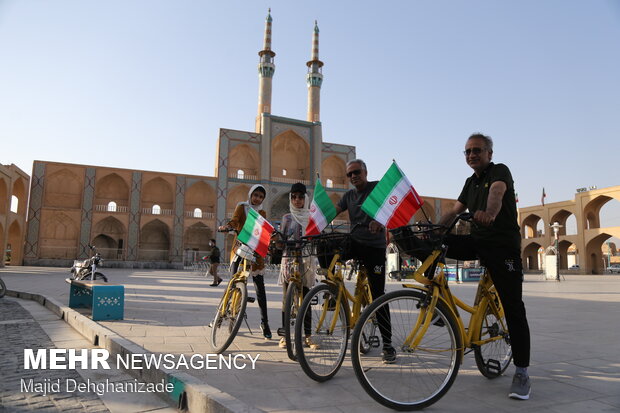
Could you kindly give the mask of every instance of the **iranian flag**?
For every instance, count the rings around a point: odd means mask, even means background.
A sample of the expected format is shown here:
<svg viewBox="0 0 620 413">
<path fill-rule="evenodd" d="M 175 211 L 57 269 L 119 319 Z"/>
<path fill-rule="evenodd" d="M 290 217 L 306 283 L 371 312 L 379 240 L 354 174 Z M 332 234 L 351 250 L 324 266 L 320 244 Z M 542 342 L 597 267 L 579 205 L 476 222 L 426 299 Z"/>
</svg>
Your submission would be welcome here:
<svg viewBox="0 0 620 413">
<path fill-rule="evenodd" d="M 317 179 L 312 202 L 310 206 L 310 213 L 309 222 L 306 231 L 306 235 L 317 235 L 336 217 L 336 209 L 331 200 L 326 193 L 324 188 L 321 184 L 319 179 Z"/>
<path fill-rule="evenodd" d="M 262 257 L 267 255 L 271 235 L 274 229 L 272 225 L 264 218 L 260 215 L 254 209 L 250 208 L 244 225 L 238 236 L 238 240 L 244 243 Z"/>
<path fill-rule="evenodd" d="M 364 202 L 361 208 L 365 212 L 371 217 L 382 224 L 388 229 L 400 227 L 408 224 L 411 218 L 424 202 L 419 196 L 405 175 L 395 162 L 394 162 Z"/>
</svg>

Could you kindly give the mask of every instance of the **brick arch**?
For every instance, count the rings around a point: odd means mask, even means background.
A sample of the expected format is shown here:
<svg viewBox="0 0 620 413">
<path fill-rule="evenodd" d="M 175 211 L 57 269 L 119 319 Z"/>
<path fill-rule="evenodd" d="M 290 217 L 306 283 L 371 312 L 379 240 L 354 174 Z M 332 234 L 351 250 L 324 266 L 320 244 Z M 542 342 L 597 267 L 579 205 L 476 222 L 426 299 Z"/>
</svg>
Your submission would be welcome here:
<svg viewBox="0 0 620 413">
<path fill-rule="evenodd" d="M 21 215 L 25 212 L 27 205 L 27 192 L 26 188 L 27 186 L 24 182 L 23 178 L 20 177 L 14 182 L 12 190 L 12 195 L 17 198 L 18 204 L 17 214 Z"/>
<path fill-rule="evenodd" d="M 21 265 L 23 256 L 23 229 L 17 220 L 14 220 L 10 225 L 8 229 L 7 239 L 7 243 L 11 243 L 11 265 Z"/>
<path fill-rule="evenodd" d="M 248 179 L 260 179 L 260 157 L 258 151 L 253 147 L 245 143 L 234 146 L 230 151 L 228 162 L 229 177 L 238 177 L 238 171 L 243 171 L 243 178 Z"/>
<path fill-rule="evenodd" d="M 184 239 L 184 249 L 190 249 L 200 251 L 206 251 L 211 249 L 208 244 L 210 239 L 213 238 L 213 230 L 207 225 L 201 222 L 197 222 L 189 227 L 185 230 Z"/>
<path fill-rule="evenodd" d="M 215 206 L 216 198 L 215 191 L 212 186 L 203 181 L 199 181 L 190 186 L 185 193 L 185 210 L 193 212 L 195 208 L 199 208 L 202 212 L 213 213 L 215 210 Z"/>
<path fill-rule="evenodd" d="M 563 235 L 567 235 L 567 222 L 570 217 L 575 215 L 570 211 L 565 209 L 561 209 L 554 214 L 550 219 L 550 223 L 558 222 L 562 226 L 558 231 L 558 235 L 562 236 Z"/>
<path fill-rule="evenodd" d="M 332 182 L 334 187 L 341 188 L 346 188 L 348 183 L 346 176 L 346 162 L 341 158 L 335 155 L 332 155 L 323 160 L 322 165 L 321 178 L 327 183 L 328 178 Z"/>
<path fill-rule="evenodd" d="M 610 238 L 612 235 L 605 233 L 603 233 L 596 236 L 589 240 L 586 244 L 585 258 L 586 266 L 586 271 L 595 274 L 603 274 L 605 269 L 605 265 L 603 261 L 603 256 L 602 247 L 606 240 Z"/>
<path fill-rule="evenodd" d="M 159 205 L 163 209 L 173 209 L 174 195 L 173 188 L 167 181 L 160 177 L 155 177 L 147 182 L 143 187 L 141 197 L 142 208 L 150 208 L 154 205 Z"/>
<path fill-rule="evenodd" d="M 250 189 L 249 185 L 241 184 L 234 187 L 228 191 L 228 195 L 226 201 L 226 209 L 227 213 L 232 213 L 239 202 L 248 201 L 248 193 Z"/>
<path fill-rule="evenodd" d="M 543 246 L 536 242 L 531 242 L 526 244 L 522 250 L 522 258 L 523 268 L 526 270 L 542 270 L 541 263 L 539 259 L 539 249 Z"/>
<path fill-rule="evenodd" d="M 538 215 L 534 214 L 530 214 L 522 220 L 521 225 L 521 236 L 526 239 L 533 238 L 538 238 L 537 230 L 538 224 L 541 220 L 545 229 L 545 224 L 543 219 Z M 543 228 L 543 235 L 545 231 Z"/>
<path fill-rule="evenodd" d="M 110 173 L 97 180 L 95 187 L 95 203 L 98 205 L 107 205 L 111 202 L 115 202 L 118 206 L 128 206 L 129 198 L 129 185 L 121 176 L 116 173 Z"/>
<path fill-rule="evenodd" d="M 69 216 L 62 212 L 56 212 L 46 220 L 42 220 L 41 239 L 41 247 L 40 258 L 57 258 L 72 259 L 76 257 L 79 234 L 79 225 Z"/>
<path fill-rule="evenodd" d="M 288 130 L 274 137 L 271 146 L 271 176 L 277 178 L 284 178 L 294 180 L 306 180 L 310 179 L 310 149 L 309 145 L 305 140 L 292 130 Z M 283 174 L 283 170 L 287 171 L 286 177 Z"/>
<path fill-rule="evenodd" d="M 44 206 L 71 208 L 80 208 L 82 199 L 82 179 L 68 169 L 64 168 L 53 173 L 46 179 L 44 201 Z"/>
<path fill-rule="evenodd" d="M 143 225 L 140 231 L 139 254 L 139 259 L 147 261 L 167 261 L 169 258 L 169 252 L 171 244 L 171 232 L 169 226 L 160 220 L 158 219 L 153 219 Z"/>
</svg>

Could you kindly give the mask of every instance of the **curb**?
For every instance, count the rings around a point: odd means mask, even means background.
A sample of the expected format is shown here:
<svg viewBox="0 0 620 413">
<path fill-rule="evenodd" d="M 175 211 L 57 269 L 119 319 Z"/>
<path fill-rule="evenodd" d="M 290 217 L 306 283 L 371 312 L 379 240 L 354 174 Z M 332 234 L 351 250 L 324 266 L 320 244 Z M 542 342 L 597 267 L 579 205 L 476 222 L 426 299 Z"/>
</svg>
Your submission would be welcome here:
<svg viewBox="0 0 620 413">
<path fill-rule="evenodd" d="M 235 413 L 240 412 L 259 413 L 264 411 L 239 400 L 229 394 L 209 385 L 186 373 L 176 370 L 149 368 L 137 370 L 124 370 L 132 376 L 145 382 L 156 384 L 163 381 L 174 385 L 173 393 L 156 393 L 181 411 L 192 413 L 212 412 L 217 413 Z M 71 308 L 43 295 L 13 290 L 7 290 L 5 295 L 17 298 L 35 301 L 54 313 L 94 345 L 104 348 L 114 355 L 129 356 L 133 354 L 152 354 L 142 347 L 95 322 Z"/>
</svg>

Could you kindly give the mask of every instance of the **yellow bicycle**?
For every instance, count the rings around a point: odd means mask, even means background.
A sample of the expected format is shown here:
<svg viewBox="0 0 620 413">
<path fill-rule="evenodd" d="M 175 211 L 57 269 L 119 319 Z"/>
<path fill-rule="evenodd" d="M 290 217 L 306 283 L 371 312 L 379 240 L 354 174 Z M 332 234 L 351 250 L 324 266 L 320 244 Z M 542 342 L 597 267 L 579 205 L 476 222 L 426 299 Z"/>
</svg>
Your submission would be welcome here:
<svg viewBox="0 0 620 413">
<path fill-rule="evenodd" d="M 445 236 L 435 236 L 436 230 L 443 227 L 422 224 L 400 228 L 392 231 L 396 243 L 402 251 L 412 255 L 424 248 L 424 254 L 431 253 L 412 276 L 419 284 L 404 284 L 405 289 L 387 293 L 372 303 L 363 313 L 353 332 L 352 341 L 352 362 L 356 376 L 366 392 L 378 402 L 395 410 L 417 410 L 435 403 L 449 390 L 456 377 L 466 349 L 474 350 L 476 364 L 480 372 L 487 378 L 499 377 L 508 367 L 512 358 L 511 342 L 501 302 L 489 275 L 486 271 L 480 279 L 473 306 L 468 305 L 452 294 L 449 287 L 443 264 L 447 249 L 443 242 Z M 392 345 L 397 351 L 396 363 L 387 365 L 382 363 L 380 352 L 361 353 L 358 349 L 366 323 L 383 322 L 380 316 L 389 308 Z M 460 317 L 458 307 L 471 314 L 467 329 Z M 470 220 L 471 214 L 461 214 L 445 232 L 450 231 L 459 219 Z M 424 241 L 419 238 L 431 238 Z"/>
<path fill-rule="evenodd" d="M 237 270 L 228 283 L 213 320 L 209 325 L 212 329 L 211 334 L 211 345 L 213 352 L 219 354 L 225 351 L 233 341 L 243 321 L 246 317 L 246 309 L 248 301 L 254 301 L 248 297 L 247 290 L 247 280 L 251 270 L 251 265 L 255 260 L 255 256 L 252 250 L 248 247 L 242 244 L 236 251 L 236 255 L 241 261 Z"/>
<path fill-rule="evenodd" d="M 298 313 L 295 325 L 295 338 L 298 360 L 304 372 L 315 381 L 322 382 L 332 378 L 340 368 L 345 358 L 350 331 L 355 325 L 362 310 L 372 302 L 372 298 L 366 272 L 363 267 L 358 270 L 354 295 L 346 289 L 343 274 L 345 257 L 351 242 L 350 234 L 336 233 L 318 235 L 312 239 L 313 249 L 323 269 L 327 269 L 326 279 L 309 291 L 304 300 Z M 379 345 L 378 330 L 377 324 L 371 321 L 365 326 L 358 344 L 360 353 L 364 353 Z M 311 335 L 314 346 L 304 346 L 302 340 Z"/>
</svg>

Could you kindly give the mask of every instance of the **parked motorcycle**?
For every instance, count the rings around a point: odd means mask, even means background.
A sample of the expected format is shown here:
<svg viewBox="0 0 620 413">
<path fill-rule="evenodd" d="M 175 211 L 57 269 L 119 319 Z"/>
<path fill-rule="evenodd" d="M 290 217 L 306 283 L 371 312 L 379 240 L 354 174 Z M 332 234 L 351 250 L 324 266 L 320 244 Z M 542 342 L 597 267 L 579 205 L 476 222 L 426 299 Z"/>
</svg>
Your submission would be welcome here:
<svg viewBox="0 0 620 413">
<path fill-rule="evenodd" d="M 105 282 L 109 281 L 103 273 L 97 271 L 98 267 L 103 261 L 99 252 L 97 252 L 95 246 L 88 245 L 93 254 L 91 257 L 83 261 L 75 260 L 71 270 L 73 280 L 81 280 L 85 281 L 92 280 L 102 280 Z"/>
</svg>

